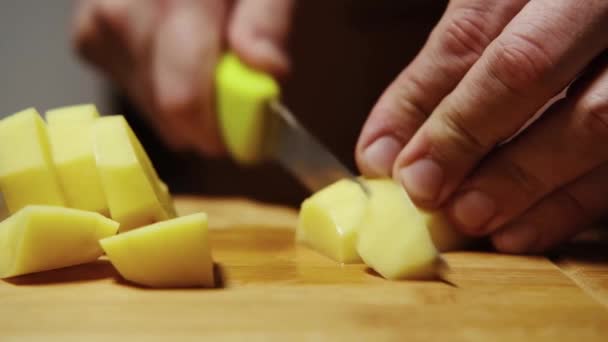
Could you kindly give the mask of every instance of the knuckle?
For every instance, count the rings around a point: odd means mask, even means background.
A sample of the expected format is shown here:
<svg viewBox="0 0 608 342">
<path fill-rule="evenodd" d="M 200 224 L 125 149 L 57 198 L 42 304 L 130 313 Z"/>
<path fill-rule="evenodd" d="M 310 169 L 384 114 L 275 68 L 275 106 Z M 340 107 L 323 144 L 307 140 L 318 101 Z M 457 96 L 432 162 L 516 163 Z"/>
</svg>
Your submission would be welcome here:
<svg viewBox="0 0 608 342">
<path fill-rule="evenodd" d="M 517 95 L 525 96 L 526 90 L 536 86 L 541 86 L 552 69 L 554 65 L 545 44 L 530 36 L 525 34 L 518 34 L 512 33 L 509 37 L 496 40 L 488 59 L 486 67 L 489 75 L 505 87 L 509 91 Z"/>
<path fill-rule="evenodd" d="M 529 202 L 533 201 L 539 198 L 544 194 L 547 193 L 550 188 L 534 171 L 530 170 L 518 162 L 511 160 L 505 160 L 501 165 L 501 169 L 510 185 L 513 186 L 515 190 L 521 193 L 521 198 Z"/>
<path fill-rule="evenodd" d="M 439 146 L 451 146 L 460 152 L 458 154 L 470 156 L 472 155 L 477 156 L 484 155 L 492 146 L 481 138 L 474 130 L 470 129 L 463 117 L 459 111 L 454 110 L 443 118 L 443 126 L 445 129 L 439 135 L 443 141 L 437 145 L 439 150 Z M 444 143 L 447 138 L 448 144 Z"/>
<path fill-rule="evenodd" d="M 439 39 L 439 43 L 443 51 L 448 54 L 462 57 L 469 56 L 476 59 L 482 54 L 486 47 L 492 40 L 486 32 L 486 13 L 483 9 L 470 8 L 460 8 L 456 10 L 446 24 L 445 29 Z"/>
</svg>

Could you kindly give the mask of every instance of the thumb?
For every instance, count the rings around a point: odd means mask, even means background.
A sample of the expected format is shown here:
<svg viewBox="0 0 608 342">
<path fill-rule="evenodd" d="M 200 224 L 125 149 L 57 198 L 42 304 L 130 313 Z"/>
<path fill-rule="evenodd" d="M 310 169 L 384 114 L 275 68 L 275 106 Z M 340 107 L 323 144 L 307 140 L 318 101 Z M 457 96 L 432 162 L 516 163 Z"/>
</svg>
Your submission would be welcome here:
<svg viewBox="0 0 608 342">
<path fill-rule="evenodd" d="M 291 20 L 291 14 L 293 6 L 293 0 L 240 0 L 236 4 L 228 29 L 228 38 L 230 46 L 247 64 L 264 71 L 276 75 L 282 75 L 287 73 L 289 69 L 289 61 L 285 49 L 285 43 Z"/>
</svg>

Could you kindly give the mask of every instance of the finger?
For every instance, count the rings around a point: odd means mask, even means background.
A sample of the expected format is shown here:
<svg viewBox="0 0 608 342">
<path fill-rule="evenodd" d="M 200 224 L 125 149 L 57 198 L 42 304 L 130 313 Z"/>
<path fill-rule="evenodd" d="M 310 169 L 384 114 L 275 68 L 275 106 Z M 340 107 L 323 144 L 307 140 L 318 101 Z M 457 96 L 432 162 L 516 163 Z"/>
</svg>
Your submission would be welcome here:
<svg viewBox="0 0 608 342">
<path fill-rule="evenodd" d="M 485 234 L 490 233 L 518 216 L 540 199 L 591 170 L 608 161 L 608 149 L 599 147 L 608 145 L 608 58 L 601 62 L 603 68 L 576 94 L 556 104 L 540 119 L 514 140 L 490 155 L 461 187 L 453 200 L 447 203 L 447 209 L 456 224 L 463 230 L 471 234 Z"/>
<path fill-rule="evenodd" d="M 289 70 L 289 63 L 285 48 L 285 42 L 289 29 L 293 4 L 293 0 L 239 0 L 229 24 L 228 37 L 231 48 L 247 63 L 256 68 L 277 75 L 284 75 Z"/>
<path fill-rule="evenodd" d="M 125 65 L 128 64 L 128 55 L 123 37 L 125 22 L 125 15 L 127 11 L 127 2 L 114 0 L 86 0 L 78 3 L 73 21 L 72 32 L 72 41 L 76 50 L 81 57 L 109 75 L 115 80 L 119 82 L 123 81 L 128 69 Z"/>
<path fill-rule="evenodd" d="M 86 44 L 97 36 L 96 27 L 94 24 L 94 0 L 79 0 L 75 5 L 73 15 L 72 13 L 72 18 L 70 30 L 72 43 L 77 52 L 85 57 L 86 55 Z"/>
<path fill-rule="evenodd" d="M 440 206 L 483 157 L 499 143 L 513 134 L 550 98 L 561 91 L 582 69 L 608 45 L 608 21 L 603 20 L 608 14 L 608 1 L 590 1 L 583 7 L 579 3 L 566 0 L 537 0 L 529 3 L 491 44 L 450 95 L 445 98 L 400 154 L 393 170 L 415 202 L 421 207 L 432 208 Z M 492 210 L 489 203 L 485 209 Z"/>
<path fill-rule="evenodd" d="M 163 120 L 158 114 L 153 100 L 155 92 L 153 69 L 155 42 L 159 28 L 168 12 L 163 3 L 155 1 L 137 0 L 131 2 L 126 16 L 128 24 L 123 38 L 129 54 L 132 61 L 128 78 L 125 82 L 127 92 L 131 98 L 137 105 L 142 115 L 151 125 L 153 129 L 171 149 L 178 151 L 189 147 L 189 142 L 176 122 L 169 120 Z"/>
<path fill-rule="evenodd" d="M 157 112 L 162 121 L 170 122 L 176 126 L 180 134 L 184 136 L 194 148 L 206 155 L 217 155 L 223 152 L 223 145 L 219 135 L 213 101 L 213 82 L 214 68 L 221 52 L 221 34 L 226 10 L 224 1 L 217 0 L 203 2 L 193 1 L 175 2 L 160 25 L 154 49 L 153 64 L 153 82 L 155 86 L 155 95 Z"/>
<path fill-rule="evenodd" d="M 567 241 L 603 217 L 608 209 L 608 164 L 604 164 L 580 179 L 553 193 L 534 206 L 514 222 L 492 236 L 493 245 L 500 251 L 510 253 L 540 253 Z"/>
<path fill-rule="evenodd" d="M 373 109 L 361 133 L 355 153 L 358 166 L 363 174 L 374 176 L 389 176 L 398 153 L 439 103 L 457 84 L 480 56 L 488 45 L 525 4 L 527 0 L 506 1 L 464 0 L 452 0 L 443 17 L 431 34 L 426 44 L 419 54 L 388 88 Z"/>
</svg>

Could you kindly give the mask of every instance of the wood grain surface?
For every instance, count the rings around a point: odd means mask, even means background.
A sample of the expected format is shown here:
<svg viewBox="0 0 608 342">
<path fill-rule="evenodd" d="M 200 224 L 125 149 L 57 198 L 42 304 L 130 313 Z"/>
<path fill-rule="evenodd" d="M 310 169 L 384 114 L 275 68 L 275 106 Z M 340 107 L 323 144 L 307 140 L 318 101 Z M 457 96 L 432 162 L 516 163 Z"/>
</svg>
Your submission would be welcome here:
<svg viewBox="0 0 608 342">
<path fill-rule="evenodd" d="M 264 205 L 242 199 L 215 199 L 181 198 L 176 202 L 181 213 L 205 211 L 210 215 L 211 241 L 218 274 L 222 280 L 216 289 L 155 290 L 137 287 L 122 280 L 108 261 L 102 258 L 95 263 L 24 276 L 0 282 L 0 341 L 92 341 L 96 340 L 155 341 L 245 340 L 316 341 L 426 341 L 437 340 L 460 341 L 608 341 L 608 261 L 606 245 L 596 239 L 572 246 L 553 258 L 500 255 L 481 251 L 445 253 L 446 268 L 440 281 L 385 281 L 362 265 L 339 265 L 304 247 L 293 244 L 293 233 L 297 213 L 291 209 Z"/>
</svg>

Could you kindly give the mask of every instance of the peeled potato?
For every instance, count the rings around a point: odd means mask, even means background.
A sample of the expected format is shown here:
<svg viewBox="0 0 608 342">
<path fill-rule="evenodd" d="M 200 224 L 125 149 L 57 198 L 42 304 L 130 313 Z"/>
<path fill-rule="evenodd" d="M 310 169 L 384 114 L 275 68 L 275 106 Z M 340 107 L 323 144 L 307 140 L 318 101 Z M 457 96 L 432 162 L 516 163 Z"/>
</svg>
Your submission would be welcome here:
<svg viewBox="0 0 608 342">
<path fill-rule="evenodd" d="M 351 180 L 343 179 L 323 189 L 304 201 L 301 207 L 297 235 L 298 239 L 323 254 L 339 262 L 350 263 L 361 261 L 356 249 L 357 231 L 367 207 L 368 201 L 367 197 L 359 185 Z"/>
<path fill-rule="evenodd" d="M 103 254 L 99 244 L 100 239 L 116 234 L 119 224 L 97 213 L 67 208 L 52 206 L 34 206 L 25 207 L 4 221 L 0 225 L 0 279 L 35 272 L 65 267 L 94 261 Z"/>
<path fill-rule="evenodd" d="M 355 182 L 343 179 L 323 189 L 304 201 L 301 207 L 296 235 L 297 241 L 304 243 L 323 254 L 339 262 L 356 262 L 361 260 L 384 277 L 389 279 L 404 278 L 424 278 L 432 276 L 436 271 L 439 252 L 448 251 L 465 247 L 469 240 L 455 230 L 440 212 L 424 212 L 413 204 L 401 186 L 390 179 L 361 179 L 369 188 L 368 196 Z"/>
<path fill-rule="evenodd" d="M 46 114 L 53 159 L 56 167 L 57 172 L 68 206 L 73 208 L 98 212 L 108 216 L 108 206 L 103 191 L 95 160 L 93 138 L 93 122 L 99 115 L 94 105 L 78 105 L 50 110 Z"/>
<path fill-rule="evenodd" d="M 366 264 L 387 279 L 412 278 L 426 278 L 435 274 L 439 253 L 432 241 L 431 236 L 419 211 L 409 199 L 402 187 L 391 180 L 371 180 L 367 181 L 371 194 L 368 209 L 360 227 L 357 248 L 358 253 Z"/>
<path fill-rule="evenodd" d="M 192 287 L 197 286 L 214 287 L 213 263 L 208 242 L 207 229 L 207 215 L 202 213 L 197 213 L 162 222 L 104 239 L 100 241 L 102 246 L 110 260 L 124 278 L 138 284 L 151 287 Z"/>
<path fill-rule="evenodd" d="M 175 217 L 175 210 L 171 201 L 168 189 L 164 188 L 144 149 L 131 129 L 123 116 L 109 116 L 97 119 L 94 124 L 94 141 L 96 161 L 102 185 L 108 205 L 111 217 L 121 224 L 121 232 Z"/>
<path fill-rule="evenodd" d="M 29 108 L 0 120 L 0 190 L 3 194 L 5 203 L 9 213 L 15 213 L 27 205 L 34 204 L 65 206 L 65 201 L 51 156 L 46 126 L 36 109 Z"/>
<path fill-rule="evenodd" d="M 62 107 L 49 110 L 46 113 L 46 117 L 47 123 L 51 125 L 60 124 L 85 123 L 89 123 L 100 116 L 96 106 L 92 104 L 83 104 L 79 105 L 75 105 Z"/>
</svg>

